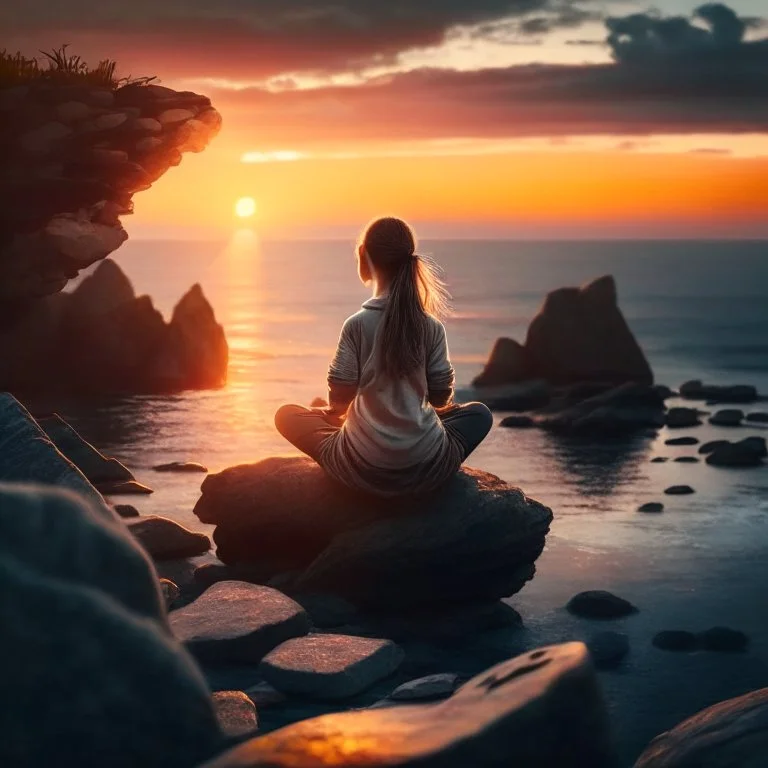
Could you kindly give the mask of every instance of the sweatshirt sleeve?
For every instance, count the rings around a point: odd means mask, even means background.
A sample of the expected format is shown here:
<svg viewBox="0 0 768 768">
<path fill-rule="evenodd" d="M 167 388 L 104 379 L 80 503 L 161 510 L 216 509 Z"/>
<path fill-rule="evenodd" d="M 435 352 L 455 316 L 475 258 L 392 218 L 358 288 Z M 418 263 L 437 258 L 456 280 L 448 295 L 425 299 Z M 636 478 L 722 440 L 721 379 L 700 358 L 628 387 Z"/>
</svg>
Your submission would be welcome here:
<svg viewBox="0 0 768 768">
<path fill-rule="evenodd" d="M 328 371 L 328 383 L 358 385 L 360 374 L 359 351 L 359 340 L 358 325 L 354 320 L 354 316 L 344 323 L 339 338 L 337 349 Z"/>
<path fill-rule="evenodd" d="M 443 324 L 436 320 L 435 325 L 435 331 L 431 348 L 427 362 L 427 384 L 430 392 L 438 392 L 453 391 L 455 383 L 455 372 L 450 360 L 446 334 Z"/>
</svg>

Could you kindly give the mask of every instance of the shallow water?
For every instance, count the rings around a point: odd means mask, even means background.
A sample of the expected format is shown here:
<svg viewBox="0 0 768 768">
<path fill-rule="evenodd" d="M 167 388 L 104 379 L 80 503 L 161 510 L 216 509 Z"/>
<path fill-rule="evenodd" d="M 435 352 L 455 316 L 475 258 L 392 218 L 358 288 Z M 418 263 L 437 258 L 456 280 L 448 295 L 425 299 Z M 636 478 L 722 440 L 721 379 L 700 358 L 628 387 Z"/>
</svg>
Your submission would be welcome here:
<svg viewBox="0 0 768 768">
<path fill-rule="evenodd" d="M 764 593 L 768 578 L 768 470 L 719 470 L 702 464 L 650 464 L 652 456 L 696 455 L 696 447 L 666 447 L 667 429 L 654 438 L 586 444 L 536 432 L 495 429 L 470 462 L 501 476 L 552 507 L 557 517 L 534 581 L 511 601 L 524 615 L 532 643 L 558 642 L 616 626 L 631 636 L 632 653 L 620 671 L 601 674 L 625 761 L 632 759 L 651 737 L 712 702 L 768 684 L 768 623 L 765 619 Z M 141 293 L 150 293 L 166 316 L 190 284 L 199 280 L 226 329 L 231 349 L 230 383 L 224 390 L 165 397 L 139 397 L 39 404 L 57 409 L 100 449 L 121 459 L 157 492 L 149 498 L 128 499 L 143 512 L 169 516 L 198 529 L 206 529 L 191 514 L 200 486 L 200 476 L 154 475 L 152 465 L 174 460 L 198 460 L 214 470 L 290 450 L 272 427 L 272 413 L 284 401 L 306 402 L 323 393 L 325 372 L 341 323 L 367 297 L 355 274 L 351 243 L 259 243 L 251 233 L 241 231 L 228 243 L 128 243 L 116 258 Z M 768 394 L 768 245 L 764 243 L 558 243 L 448 242 L 424 244 L 445 267 L 457 310 L 446 326 L 460 384 L 466 385 L 480 369 L 495 338 L 505 334 L 521 340 L 546 291 L 611 273 L 617 277 L 621 306 L 661 382 L 674 386 L 693 377 L 716 383 L 752 383 Z M 750 633 L 753 643 L 748 655 L 697 654 L 685 656 L 658 651 L 649 644 L 656 631 L 673 628 L 699 630 L 723 623 Z M 604 588 L 617 592 L 642 608 L 638 616 L 605 625 L 571 618 L 561 607 L 578 590 Z M 694 434 L 702 440 L 767 433 L 762 427 L 731 429 L 706 426 L 673 434 Z M 665 497 L 662 489 L 681 482 L 697 489 L 692 497 Z M 635 508 L 648 501 L 664 501 L 668 509 L 661 515 L 638 515 Z"/>
</svg>

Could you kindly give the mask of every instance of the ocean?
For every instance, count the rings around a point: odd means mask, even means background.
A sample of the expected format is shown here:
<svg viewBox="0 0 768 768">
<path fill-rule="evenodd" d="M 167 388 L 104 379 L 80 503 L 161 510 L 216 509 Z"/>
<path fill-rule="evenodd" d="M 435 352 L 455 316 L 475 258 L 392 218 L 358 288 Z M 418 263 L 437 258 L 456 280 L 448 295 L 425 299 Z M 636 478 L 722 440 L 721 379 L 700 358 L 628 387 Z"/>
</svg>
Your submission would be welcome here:
<svg viewBox="0 0 768 768">
<path fill-rule="evenodd" d="M 535 580 L 510 602 L 522 612 L 533 645 L 587 638 L 596 628 L 562 610 L 567 599 L 581 589 L 611 589 L 641 607 L 637 617 L 597 627 L 620 630 L 629 635 L 633 649 L 623 669 L 602 679 L 615 720 L 622 755 L 629 761 L 653 736 L 713 702 L 768 684 L 768 627 L 764 620 L 768 556 L 768 469 L 724 470 L 700 464 L 651 464 L 652 457 L 696 455 L 696 448 L 666 447 L 667 429 L 652 437 L 586 444 L 541 433 L 495 428 L 469 463 L 497 474 L 553 508 L 556 519 Z M 307 402 L 325 393 L 325 373 L 341 324 L 368 296 L 356 275 L 352 242 L 263 242 L 245 229 L 224 243 L 129 241 L 115 256 L 139 293 L 149 293 L 165 316 L 191 284 L 200 282 L 228 336 L 231 362 L 227 388 L 162 397 L 106 398 L 48 403 L 105 453 L 119 458 L 156 491 L 151 497 L 127 499 L 144 514 L 163 514 L 198 530 L 209 530 L 192 516 L 201 477 L 154 474 L 152 465 L 177 460 L 200 461 L 213 470 L 292 451 L 273 428 L 272 417 L 281 402 Z M 583 242 L 426 241 L 421 248 L 443 265 L 454 299 L 454 312 L 446 324 L 459 385 L 466 386 L 481 368 L 497 336 L 524 339 L 526 328 L 549 290 L 613 273 L 617 281 L 621 308 L 651 362 L 658 382 L 674 387 L 693 377 L 713 383 L 749 383 L 768 394 L 768 242 L 613 241 Z M 651 647 L 652 634 L 663 629 L 701 629 L 724 624 L 746 631 L 753 642 L 749 654 L 725 658 L 711 654 L 675 655 Z M 703 440 L 768 433 L 764 427 L 718 428 L 707 425 L 688 432 Z M 674 484 L 690 484 L 697 492 L 690 497 L 664 497 L 663 490 Z M 636 507 L 648 501 L 666 502 L 663 515 L 640 515 Z"/>
</svg>

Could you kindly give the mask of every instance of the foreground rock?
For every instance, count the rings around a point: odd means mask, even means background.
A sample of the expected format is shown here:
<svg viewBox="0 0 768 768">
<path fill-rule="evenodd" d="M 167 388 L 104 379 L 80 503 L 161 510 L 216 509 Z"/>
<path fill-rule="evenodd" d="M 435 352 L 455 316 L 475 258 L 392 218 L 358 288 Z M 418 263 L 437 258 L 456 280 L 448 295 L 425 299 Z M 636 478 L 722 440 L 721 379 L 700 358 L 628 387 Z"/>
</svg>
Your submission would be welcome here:
<svg viewBox="0 0 768 768">
<path fill-rule="evenodd" d="M 757 437 L 751 437 L 736 443 L 724 442 L 716 444 L 707 457 L 706 461 L 710 466 L 727 467 L 754 467 L 762 465 L 764 460 L 768 455 L 768 449 L 765 438 Z"/>
<path fill-rule="evenodd" d="M 342 713 L 305 721 L 253 740 L 208 764 L 203 768 L 247 768 L 267 765 L 276 768 L 315 768 L 320 765 L 413 768 L 500 768 L 511 765 L 606 768 L 615 764 L 602 698 L 585 647 L 578 642 L 528 653 L 496 667 L 470 681 L 445 702 L 429 706 L 406 706 Z"/>
<path fill-rule="evenodd" d="M 256 708 L 251 700 L 244 692 L 234 691 L 222 691 L 213 694 L 213 702 L 219 727 L 226 736 L 235 739 L 243 739 L 254 736 L 258 730 L 258 717 Z"/>
<path fill-rule="evenodd" d="M 400 665 L 404 657 L 403 651 L 391 641 L 334 634 L 305 636 L 285 642 L 265 657 L 260 668 L 265 680 L 283 693 L 327 700 L 334 700 L 352 697 L 392 674 Z"/>
<path fill-rule="evenodd" d="M 217 726 L 207 686 L 188 654 L 170 636 L 160 588 L 148 559 L 103 502 L 88 500 L 60 490 L 0 484 L 0 611 L 4 619 L 0 650 L 9 663 L 3 667 L 3 725 L 13 737 L 0 740 L 0 764 L 7 766 L 80 766 L 84 768 L 147 766 L 151 768 L 187 768 L 213 756 L 225 743 Z"/>
<path fill-rule="evenodd" d="M 170 622 L 176 637 L 183 642 L 194 655 L 203 660 L 213 662 L 260 662 L 266 654 L 285 641 L 309 633 L 310 622 L 302 607 L 281 593 L 271 588 L 238 582 L 220 582 L 210 588 L 192 603 L 171 613 Z"/>
<path fill-rule="evenodd" d="M 662 734 L 653 740 L 635 764 L 635 768 L 721 768 L 728 766 L 743 768 L 761 768 L 765 763 L 765 756 L 768 752 L 768 687 L 715 705 L 700 712 L 668 732 Z"/>
<path fill-rule="evenodd" d="M 621 618 L 638 612 L 637 608 L 628 601 L 607 591 L 599 590 L 581 592 L 571 598 L 566 607 L 569 612 L 581 617 L 597 619 L 612 619 Z"/>
<path fill-rule="evenodd" d="M 252 465 L 237 466 L 206 478 L 194 513 L 204 522 L 217 525 L 214 535 L 219 558 L 227 564 L 253 563 L 272 576 L 293 572 L 290 588 L 300 593 L 332 593 L 368 607 L 404 610 L 426 606 L 434 610 L 444 605 L 491 601 L 518 592 L 532 576 L 553 516 L 550 510 L 492 475 L 465 467 L 443 489 L 427 498 L 394 501 L 363 496 L 334 484 L 315 463 L 306 458 L 275 458 Z"/>
<path fill-rule="evenodd" d="M 213 311 L 196 284 L 175 307 L 170 323 L 166 322 L 147 296 L 136 297 L 130 283 L 117 265 L 108 258 L 73 291 L 42 302 L 29 317 L 0 334 L 0 355 L 5 363 L 0 370 L 0 387 L 13 391 L 56 392 L 162 393 L 222 386 L 226 379 L 228 349 L 223 329 L 216 321 Z M 45 313 L 47 302 L 56 306 Z"/>
<path fill-rule="evenodd" d="M 755 387 L 747 385 L 706 385 L 699 380 L 691 380 L 680 386 L 680 394 L 683 398 L 695 400 L 704 400 L 716 403 L 748 404 L 760 398 Z"/>
<path fill-rule="evenodd" d="M 207 536 L 193 532 L 171 520 L 155 516 L 151 516 L 128 521 L 127 525 L 133 535 L 154 560 L 172 560 L 201 555 L 209 551 L 212 546 Z"/>
</svg>

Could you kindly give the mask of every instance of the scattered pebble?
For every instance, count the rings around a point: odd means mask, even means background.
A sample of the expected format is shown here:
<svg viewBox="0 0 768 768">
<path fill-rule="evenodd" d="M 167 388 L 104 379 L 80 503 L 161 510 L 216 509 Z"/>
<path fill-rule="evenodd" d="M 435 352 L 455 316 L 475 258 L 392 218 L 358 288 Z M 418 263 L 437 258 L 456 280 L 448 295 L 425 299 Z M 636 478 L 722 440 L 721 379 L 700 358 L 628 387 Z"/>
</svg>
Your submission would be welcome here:
<svg viewBox="0 0 768 768">
<path fill-rule="evenodd" d="M 629 638 L 626 634 L 609 631 L 605 631 L 595 635 L 586 643 L 595 666 L 603 669 L 613 667 L 623 660 L 630 650 Z"/>
<path fill-rule="evenodd" d="M 158 465 L 153 467 L 153 470 L 157 472 L 170 473 L 208 473 L 208 468 L 201 464 L 194 462 L 173 462 L 171 463 Z"/>
<path fill-rule="evenodd" d="M 665 490 L 665 494 L 670 495 L 688 495 L 696 493 L 694 489 L 687 485 L 678 485 L 669 487 Z"/>
<path fill-rule="evenodd" d="M 662 650 L 684 652 L 690 652 L 696 650 L 698 645 L 698 639 L 694 633 L 682 630 L 668 630 L 657 633 L 651 642 L 654 646 Z"/>
<path fill-rule="evenodd" d="M 698 640 L 700 647 L 704 650 L 718 652 L 742 652 L 746 650 L 749 644 L 749 638 L 745 633 L 725 627 L 714 627 L 698 634 Z"/>
<path fill-rule="evenodd" d="M 647 513 L 660 513 L 664 511 L 664 506 L 662 503 L 654 502 L 650 502 L 645 504 L 638 508 L 638 512 Z"/>
<path fill-rule="evenodd" d="M 677 463 L 697 463 L 701 460 L 699 458 L 692 456 L 682 456 L 673 460 Z"/>
<path fill-rule="evenodd" d="M 696 445 L 700 442 L 699 439 L 691 436 L 675 438 L 665 441 L 665 445 L 670 446 L 689 446 Z"/>
<path fill-rule="evenodd" d="M 650 461 L 652 462 L 650 463 L 665 463 L 669 460 L 668 457 L 656 457 Z"/>
<path fill-rule="evenodd" d="M 571 598 L 566 607 L 568 611 L 575 615 L 587 618 L 602 619 L 611 619 L 624 617 L 638 612 L 637 608 L 626 600 L 607 591 L 599 590 L 593 590 L 580 593 Z"/>
</svg>

